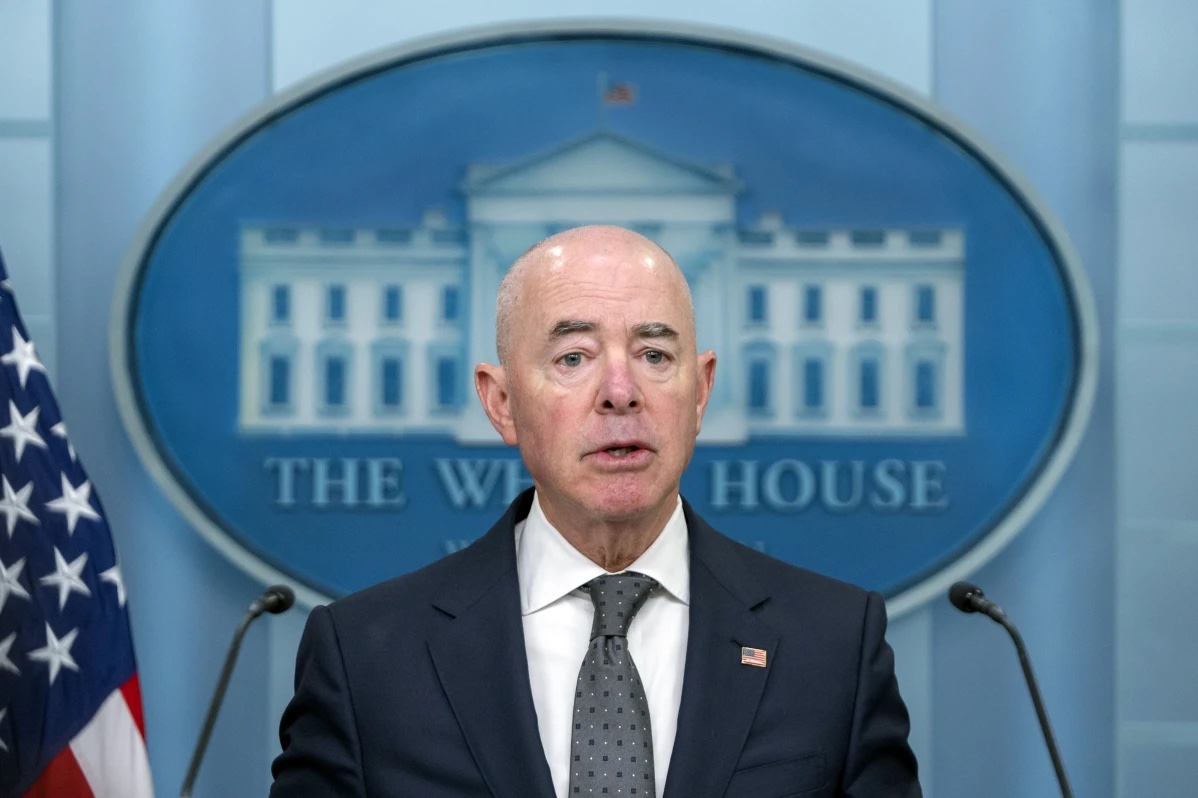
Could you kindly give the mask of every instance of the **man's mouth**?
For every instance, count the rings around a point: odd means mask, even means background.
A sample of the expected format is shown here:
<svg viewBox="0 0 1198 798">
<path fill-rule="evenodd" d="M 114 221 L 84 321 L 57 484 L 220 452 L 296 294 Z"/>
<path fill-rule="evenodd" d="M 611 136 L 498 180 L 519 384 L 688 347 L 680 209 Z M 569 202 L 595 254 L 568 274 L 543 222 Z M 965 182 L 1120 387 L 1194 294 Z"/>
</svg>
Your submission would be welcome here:
<svg viewBox="0 0 1198 798">
<path fill-rule="evenodd" d="M 633 445 L 620 447 L 610 448 L 603 450 L 608 454 L 614 457 L 621 458 L 627 456 L 633 452 L 638 451 L 641 447 Z"/>
<path fill-rule="evenodd" d="M 643 462 L 652 452 L 651 448 L 645 441 L 636 439 L 617 440 L 609 441 L 607 445 L 601 444 L 590 453 L 592 455 L 609 464 L 622 463 L 631 465 Z"/>
</svg>

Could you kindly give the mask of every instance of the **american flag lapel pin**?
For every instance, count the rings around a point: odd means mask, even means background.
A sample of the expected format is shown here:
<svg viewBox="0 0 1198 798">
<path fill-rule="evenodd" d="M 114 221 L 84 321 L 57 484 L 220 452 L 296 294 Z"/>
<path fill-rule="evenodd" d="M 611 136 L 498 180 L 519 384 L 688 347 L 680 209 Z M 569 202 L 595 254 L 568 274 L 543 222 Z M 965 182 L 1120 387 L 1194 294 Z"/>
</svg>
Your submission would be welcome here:
<svg viewBox="0 0 1198 798">
<path fill-rule="evenodd" d="M 741 647 L 741 664 L 765 668 L 767 663 L 767 650 L 748 647 Z"/>
</svg>

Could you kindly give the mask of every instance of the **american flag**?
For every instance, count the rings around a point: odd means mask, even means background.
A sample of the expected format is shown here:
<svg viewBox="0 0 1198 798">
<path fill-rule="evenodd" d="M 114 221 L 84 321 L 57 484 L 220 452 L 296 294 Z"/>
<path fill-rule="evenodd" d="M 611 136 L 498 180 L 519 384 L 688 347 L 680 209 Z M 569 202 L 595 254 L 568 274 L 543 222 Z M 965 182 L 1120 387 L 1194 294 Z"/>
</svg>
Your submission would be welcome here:
<svg viewBox="0 0 1198 798">
<path fill-rule="evenodd" d="M 767 661 L 767 650 L 748 647 L 742 647 L 741 652 L 741 664 L 759 667 L 766 667 Z"/>
<path fill-rule="evenodd" d="M 605 105 L 625 105 L 634 104 L 636 97 L 636 90 L 633 84 L 625 82 L 621 82 L 607 85 L 603 92 L 602 98 Z"/>
<path fill-rule="evenodd" d="M 127 613 L 125 592 L 111 536 L 99 502 L 70 442 L 45 372 L 19 314 L 0 259 L 0 594 L 0 796 L 34 796 L 38 798 L 144 798 L 152 795 L 140 693 Z"/>
</svg>

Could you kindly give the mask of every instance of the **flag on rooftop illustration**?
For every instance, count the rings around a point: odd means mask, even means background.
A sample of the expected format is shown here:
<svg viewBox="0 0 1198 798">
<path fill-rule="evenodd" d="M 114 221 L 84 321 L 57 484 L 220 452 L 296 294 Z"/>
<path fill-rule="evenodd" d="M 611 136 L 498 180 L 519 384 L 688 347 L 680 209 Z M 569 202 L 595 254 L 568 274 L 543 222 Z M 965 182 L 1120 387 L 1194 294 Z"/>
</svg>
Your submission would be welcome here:
<svg viewBox="0 0 1198 798">
<path fill-rule="evenodd" d="M 612 81 L 607 72 L 602 71 L 597 74 L 597 108 L 598 116 L 597 121 L 600 129 L 609 129 L 609 120 L 608 109 L 612 107 L 634 105 L 637 101 L 637 90 L 635 84 L 625 81 Z"/>
<path fill-rule="evenodd" d="M 636 90 L 633 84 L 625 82 L 608 83 L 603 92 L 603 102 L 608 105 L 626 105 L 634 103 L 636 99 Z"/>
<path fill-rule="evenodd" d="M 0 491 L 0 721 L 0 795 L 75 798 L 109 795 L 139 798 L 152 796 L 139 684 L 126 608 L 126 596 L 111 535 L 98 497 L 72 446 L 44 368 L 18 312 L 13 292 L 0 258 Z"/>
</svg>

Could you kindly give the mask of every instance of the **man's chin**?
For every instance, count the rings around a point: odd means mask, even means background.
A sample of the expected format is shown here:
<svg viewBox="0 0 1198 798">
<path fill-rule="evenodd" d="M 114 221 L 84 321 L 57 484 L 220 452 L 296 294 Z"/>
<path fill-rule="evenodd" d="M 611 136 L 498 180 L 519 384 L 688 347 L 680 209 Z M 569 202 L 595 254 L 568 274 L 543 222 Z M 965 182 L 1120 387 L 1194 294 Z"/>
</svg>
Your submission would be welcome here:
<svg viewBox="0 0 1198 798">
<path fill-rule="evenodd" d="M 593 517 L 609 523 L 631 523 L 650 518 L 664 510 L 671 497 L 649 492 L 638 486 L 612 486 L 594 499 L 587 509 Z M 672 513 L 673 504 L 669 504 Z"/>
</svg>

